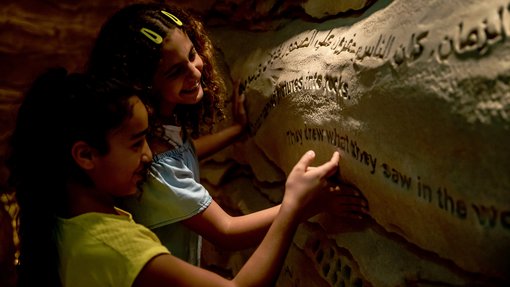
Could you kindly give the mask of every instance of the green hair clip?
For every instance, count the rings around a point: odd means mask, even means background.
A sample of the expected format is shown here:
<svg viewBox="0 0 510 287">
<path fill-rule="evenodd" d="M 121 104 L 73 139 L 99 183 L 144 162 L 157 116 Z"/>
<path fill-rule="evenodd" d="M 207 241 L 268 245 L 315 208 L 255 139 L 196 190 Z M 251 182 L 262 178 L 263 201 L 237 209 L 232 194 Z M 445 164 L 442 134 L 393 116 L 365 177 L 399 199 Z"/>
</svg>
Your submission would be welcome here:
<svg viewBox="0 0 510 287">
<path fill-rule="evenodd" d="M 174 15 L 166 11 L 162 10 L 161 11 L 162 15 L 163 14 L 169 18 L 178 26 L 182 26 L 183 24 L 181 20 L 179 19 Z"/>
<path fill-rule="evenodd" d="M 153 31 L 147 28 L 144 27 L 140 29 L 140 32 L 152 41 L 157 44 L 161 44 L 163 42 L 163 38 L 160 35 Z"/>
<path fill-rule="evenodd" d="M 161 36 L 155 32 L 147 28 L 144 27 L 140 29 L 140 32 L 152 41 L 157 44 L 162 44 L 163 40 L 162 36 Z M 166 11 L 162 10 L 161 9 L 161 13 L 166 16 L 171 20 L 178 26 L 182 26 L 183 24 L 181 20 L 179 19 L 174 15 Z"/>
</svg>

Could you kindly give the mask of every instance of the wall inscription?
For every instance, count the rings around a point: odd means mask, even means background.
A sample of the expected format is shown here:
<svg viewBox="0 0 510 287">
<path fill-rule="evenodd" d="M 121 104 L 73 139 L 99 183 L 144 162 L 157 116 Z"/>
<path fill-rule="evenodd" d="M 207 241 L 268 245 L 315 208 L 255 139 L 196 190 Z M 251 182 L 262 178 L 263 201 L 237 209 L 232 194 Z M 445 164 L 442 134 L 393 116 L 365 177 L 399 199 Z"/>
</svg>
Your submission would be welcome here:
<svg viewBox="0 0 510 287">
<path fill-rule="evenodd" d="M 500 209 L 492 205 L 488 206 L 482 203 L 471 202 L 467 199 L 458 198 L 454 198 L 446 185 L 442 184 L 434 184 L 427 181 L 425 176 L 415 175 L 410 172 L 404 171 L 398 168 L 397 164 L 392 164 L 378 160 L 378 156 L 372 152 L 365 150 L 351 135 L 339 133 L 335 128 L 331 129 L 319 127 L 314 127 L 305 125 L 301 128 L 286 131 L 285 134 L 287 141 L 287 145 L 304 145 L 312 146 L 314 142 L 323 142 L 328 143 L 344 151 L 344 154 L 353 158 L 370 174 L 376 176 L 380 176 L 392 183 L 397 187 L 394 191 L 399 191 L 407 193 L 416 197 L 416 199 L 429 203 L 431 207 L 440 209 L 448 214 L 461 220 L 465 220 L 471 218 L 471 222 L 485 227 L 494 228 L 500 228 L 510 233 L 510 209 Z"/>
<path fill-rule="evenodd" d="M 246 77 L 245 86 L 257 79 L 277 60 L 283 59 L 302 49 L 314 51 L 320 51 L 324 49 L 330 49 L 336 55 L 340 56 L 351 55 L 352 59 L 359 61 L 370 59 L 390 61 L 395 68 L 406 62 L 412 62 L 424 57 L 433 57 L 439 62 L 447 61 L 452 55 L 459 57 L 464 55 L 481 56 L 489 54 L 491 47 L 510 38 L 510 3 L 494 7 L 492 14 L 484 15 L 473 21 L 460 21 L 455 27 L 455 31 L 449 34 L 444 34 L 438 43 L 427 43 L 430 35 L 438 31 L 414 31 L 407 40 L 403 40 L 392 34 L 380 33 L 373 42 L 365 43 L 355 32 L 351 35 L 347 35 L 343 32 L 337 32 L 338 29 L 332 29 L 326 32 L 320 32 L 316 30 L 294 37 L 292 41 L 283 43 L 273 50 L 268 52 L 269 56 L 267 60 L 259 64 L 256 72 Z"/>
<path fill-rule="evenodd" d="M 351 54 L 353 60 L 361 62 L 366 59 L 371 58 L 391 63 L 393 67 L 397 68 L 405 62 L 410 63 L 428 55 L 441 63 L 445 63 L 452 54 L 458 57 L 465 55 L 480 57 L 488 55 L 492 46 L 510 39 L 510 4 L 496 7 L 492 14 L 481 18 L 475 23 L 461 21 L 456 27 L 456 31 L 452 35 L 445 34 L 439 43 L 427 43 L 427 38 L 431 31 L 412 32 L 408 41 L 396 45 L 397 36 L 379 34 L 375 43 L 361 44 L 356 38 L 356 32 L 351 37 L 345 36 L 341 33 L 336 33 L 334 29 L 327 31 L 325 36 L 318 39 L 318 31 L 314 30 L 299 36 L 289 43 L 282 44 L 274 50 L 270 51 L 268 60 L 258 65 L 257 72 L 246 77 L 244 87 L 256 80 L 277 60 L 288 57 L 300 49 L 310 50 L 305 53 L 320 53 L 322 49 L 331 49 L 335 55 Z M 258 117 L 250 125 L 252 132 L 256 132 L 270 111 L 285 97 L 290 93 L 309 90 L 318 95 L 329 95 L 339 104 L 344 100 L 350 100 L 348 81 L 342 81 L 342 77 L 317 72 L 289 81 L 285 81 L 277 85 Z"/>
<path fill-rule="evenodd" d="M 296 23 L 297 33 L 284 30 L 282 41 L 268 47 L 250 47 L 252 52 L 234 65 L 233 70 L 240 72 L 248 103 L 250 126 L 255 143 L 270 161 L 284 170 L 290 170 L 294 155 L 313 148 L 325 153 L 335 149 L 341 150 L 346 163 L 341 163 L 341 175 L 361 189 L 369 201 L 372 217 L 386 230 L 397 233 L 416 246 L 436 254 L 466 271 L 510 280 L 506 267 L 510 265 L 510 153 L 503 143 L 510 141 L 510 88 L 508 84 L 510 40 L 510 0 L 495 0 L 486 2 L 436 1 L 432 4 L 416 0 L 394 0 L 381 11 L 374 12 L 357 22 L 334 20 L 305 31 Z"/>
</svg>

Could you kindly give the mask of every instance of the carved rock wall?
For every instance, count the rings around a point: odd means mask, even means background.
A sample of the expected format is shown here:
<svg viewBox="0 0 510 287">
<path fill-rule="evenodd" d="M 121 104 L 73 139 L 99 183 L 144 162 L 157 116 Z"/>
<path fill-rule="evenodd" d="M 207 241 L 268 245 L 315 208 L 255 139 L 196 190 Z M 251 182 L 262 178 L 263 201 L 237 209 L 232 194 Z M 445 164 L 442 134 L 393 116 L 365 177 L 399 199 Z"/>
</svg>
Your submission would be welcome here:
<svg viewBox="0 0 510 287">
<path fill-rule="evenodd" d="M 438 284 L 468 286 L 504 286 L 510 283 L 510 154 L 507 146 L 510 141 L 510 57 L 510 1 L 400 1 L 379 1 L 356 17 L 331 19 L 320 23 L 296 20 L 275 31 L 249 33 L 218 28 L 214 34 L 234 77 L 239 77 L 244 85 L 253 137 L 246 143 L 250 152 L 259 155 L 244 159 L 251 167 L 257 182 L 283 183 L 285 177 L 275 178 L 273 170 L 280 169 L 286 175 L 305 150 L 313 149 L 319 154 L 318 161 L 324 161 L 336 149 L 341 151 L 340 177 L 360 189 L 369 202 L 371 219 L 363 223 L 348 224 L 331 214 L 317 217 L 300 231 L 294 247 L 314 264 L 319 275 L 331 286 L 353 285 L 393 286 Z M 305 267 L 293 265 L 289 260 L 284 276 L 293 277 L 295 286 L 308 286 L 300 283 Z M 348 261 L 350 275 L 342 277 L 344 265 L 335 261 Z"/>
<path fill-rule="evenodd" d="M 510 4 L 509 0 L 473 1 L 348 1 L 311 0 L 307 1 L 182 1 L 176 2 L 203 17 L 222 56 L 226 77 L 243 80 L 253 135 L 202 164 L 203 183 L 225 208 L 236 214 L 248 213 L 279 203 L 286 174 L 305 150 L 314 149 L 318 155 L 317 162 L 324 161 L 335 148 L 342 151 L 341 177 L 361 190 L 370 203 L 371 219 L 351 223 L 332 214 L 321 215 L 300 227 L 277 286 L 504 286 L 509 284 L 510 201 L 509 156 L 509 72 Z M 0 189 L 5 192 L 7 173 L 4 164 L 8 139 L 23 92 L 35 76 L 50 66 L 63 65 L 72 70 L 81 70 L 98 27 L 114 10 L 133 1 L 65 1 L 3 0 L 0 8 Z M 230 253 L 215 249 L 205 243 L 204 265 L 228 275 L 237 272 L 250 251 Z M 4 196 L 10 216 L 17 214 L 10 197 Z M 0 275 L 0 286 L 12 286 L 12 277 Z"/>
</svg>

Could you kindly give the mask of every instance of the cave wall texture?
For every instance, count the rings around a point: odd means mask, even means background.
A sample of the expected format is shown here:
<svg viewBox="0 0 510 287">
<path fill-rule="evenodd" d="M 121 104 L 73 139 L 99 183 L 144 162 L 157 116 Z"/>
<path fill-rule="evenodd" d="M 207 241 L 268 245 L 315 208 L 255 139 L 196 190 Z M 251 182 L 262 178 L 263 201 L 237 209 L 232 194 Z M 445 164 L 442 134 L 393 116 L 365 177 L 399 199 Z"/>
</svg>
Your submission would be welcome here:
<svg viewBox="0 0 510 287">
<path fill-rule="evenodd" d="M 370 218 L 352 222 L 332 212 L 317 216 L 302 225 L 296 235 L 278 282 L 280 286 L 510 286 L 510 140 L 510 0 L 471 1 L 363 0 L 339 1 L 314 0 L 302 1 L 193 1 L 174 1 L 202 18 L 215 44 L 224 76 L 241 82 L 246 98 L 251 134 L 201 164 L 203 183 L 222 206 L 232 214 L 245 214 L 280 203 L 286 175 L 305 150 L 314 149 L 321 163 L 335 150 L 342 152 L 339 177 L 359 189 L 370 203 Z M 0 189 L 7 192 L 5 161 L 8 139 L 24 91 L 36 75 L 51 66 L 62 65 L 73 71 L 82 69 L 92 42 L 102 22 L 116 9 L 134 1 L 2 1 L 0 13 Z M 18 212 L 11 193 L 3 193 L 0 198 L 6 207 L 1 213 L 0 286 L 12 286 L 13 247 L 11 218 Z M 204 266 L 228 275 L 237 272 L 252 250 L 227 253 L 205 243 Z"/>
</svg>

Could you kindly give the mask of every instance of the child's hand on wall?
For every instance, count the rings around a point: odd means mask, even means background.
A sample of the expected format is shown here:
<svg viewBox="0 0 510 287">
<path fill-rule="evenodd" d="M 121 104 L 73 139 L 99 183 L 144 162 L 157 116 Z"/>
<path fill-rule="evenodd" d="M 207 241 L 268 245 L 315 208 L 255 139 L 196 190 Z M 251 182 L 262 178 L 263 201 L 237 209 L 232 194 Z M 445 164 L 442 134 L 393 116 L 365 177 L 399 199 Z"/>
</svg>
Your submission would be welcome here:
<svg viewBox="0 0 510 287">
<path fill-rule="evenodd" d="M 243 130 L 247 127 L 248 120 L 245 108 L 245 97 L 244 93 L 239 94 L 240 85 L 240 81 L 236 80 L 233 85 L 233 112 L 234 122 L 235 124 L 239 124 L 243 129 Z"/>
<path fill-rule="evenodd" d="M 281 207 L 290 208 L 303 220 L 314 214 L 312 214 L 311 210 L 315 210 L 315 202 L 321 195 L 325 191 L 323 191 L 328 185 L 327 179 L 333 175 L 338 168 L 339 158 L 339 153 L 335 151 L 329 161 L 317 167 L 313 167 L 309 166 L 315 158 L 315 153 L 312 151 L 307 151 L 301 158 L 298 163 L 294 166 L 287 179 L 285 187 L 285 193 Z"/>
<path fill-rule="evenodd" d="M 322 211 L 339 217 L 345 217 L 355 219 L 361 219 L 367 217 L 369 211 L 368 202 L 361 192 L 358 189 L 351 185 L 336 180 L 329 183 L 328 192 L 325 192 L 322 198 Z"/>
<path fill-rule="evenodd" d="M 355 219 L 362 219 L 368 216 L 368 202 L 361 192 L 353 186 L 345 183 L 341 181 L 334 175 L 328 179 L 327 186 L 323 188 L 319 194 L 310 205 L 307 209 L 307 213 L 303 216 L 303 221 L 320 213 L 325 213 L 339 217 Z"/>
</svg>

